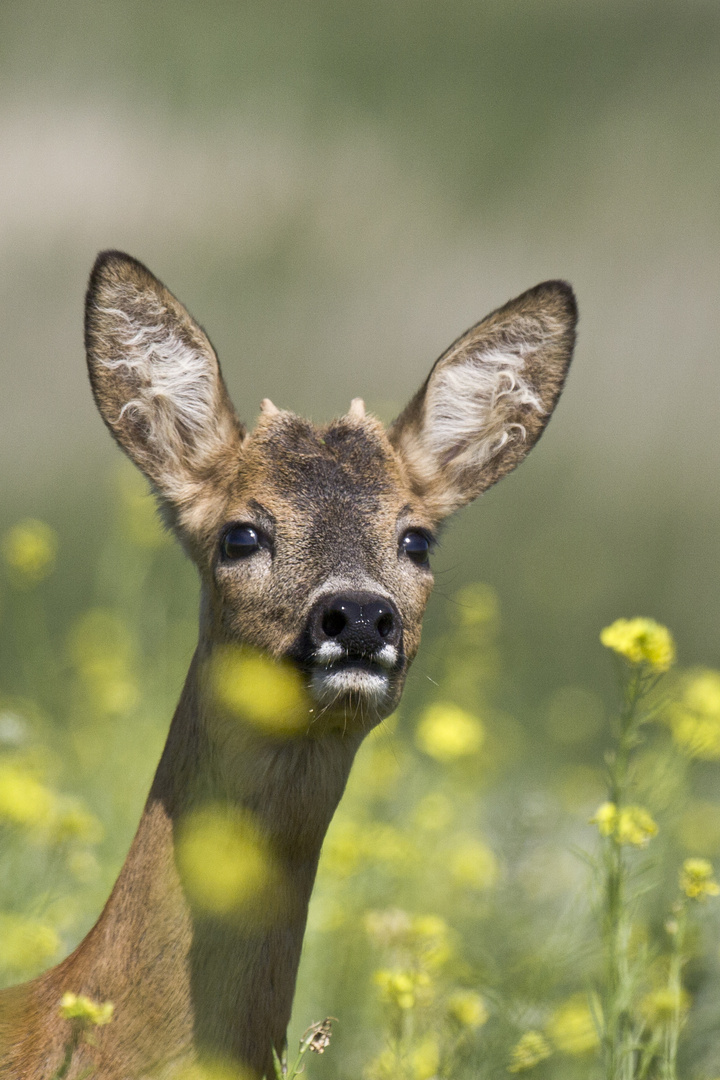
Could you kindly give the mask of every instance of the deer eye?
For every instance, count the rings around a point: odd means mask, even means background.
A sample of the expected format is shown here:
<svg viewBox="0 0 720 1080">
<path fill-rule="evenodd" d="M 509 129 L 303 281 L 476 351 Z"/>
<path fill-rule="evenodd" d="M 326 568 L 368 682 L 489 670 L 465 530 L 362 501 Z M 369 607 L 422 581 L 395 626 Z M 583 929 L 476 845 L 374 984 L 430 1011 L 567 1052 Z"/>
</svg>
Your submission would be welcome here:
<svg viewBox="0 0 720 1080">
<path fill-rule="evenodd" d="M 418 530 L 410 530 L 403 535 L 400 544 L 400 550 L 404 553 L 417 565 L 427 565 L 429 559 L 429 555 L 431 544 L 430 538 L 425 533 Z"/>
<path fill-rule="evenodd" d="M 234 526 L 227 530 L 221 541 L 221 551 L 224 558 L 230 560 L 235 560 L 245 558 L 257 552 L 262 545 L 262 534 L 251 526 L 241 525 L 243 526 Z"/>
</svg>

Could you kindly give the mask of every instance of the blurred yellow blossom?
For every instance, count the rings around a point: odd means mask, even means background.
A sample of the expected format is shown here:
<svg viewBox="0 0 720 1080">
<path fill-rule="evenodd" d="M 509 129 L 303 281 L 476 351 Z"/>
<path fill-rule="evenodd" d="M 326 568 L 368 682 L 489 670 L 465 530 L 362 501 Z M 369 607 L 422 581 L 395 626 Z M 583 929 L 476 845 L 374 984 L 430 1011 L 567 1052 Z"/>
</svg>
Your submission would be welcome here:
<svg viewBox="0 0 720 1080">
<path fill-rule="evenodd" d="M 599 833 L 604 836 L 609 836 L 613 834 L 615 830 L 617 822 L 617 806 L 612 802 L 605 801 L 596 810 L 594 815 L 589 819 L 591 824 L 597 824 Z"/>
<path fill-rule="evenodd" d="M 32 973 L 52 959 L 60 948 L 60 939 L 55 929 L 48 924 L 32 918 L 10 913 L 0 914 L 0 968 L 16 976 Z"/>
<path fill-rule="evenodd" d="M 306 732 L 311 718 L 301 676 L 294 666 L 288 662 L 275 660 L 265 653 L 237 646 L 225 646 L 217 650 L 212 662 L 211 675 L 216 698 L 227 710 L 253 725 L 264 734 L 282 738 Z"/>
<path fill-rule="evenodd" d="M 598 826 L 598 831 L 604 836 L 612 836 L 619 845 L 645 846 L 658 831 L 657 825 L 647 810 L 639 806 L 631 805 L 618 810 L 614 803 L 606 802 L 599 806 L 590 821 Z"/>
<path fill-rule="evenodd" d="M 458 839 L 449 854 L 449 865 L 453 881 L 457 884 L 479 890 L 491 889 L 497 882 L 499 874 L 499 866 L 496 856 L 488 845 L 472 837 Z"/>
<path fill-rule="evenodd" d="M 642 665 L 657 673 L 666 672 L 675 661 L 675 644 L 669 629 L 650 618 L 637 617 L 632 619 L 620 618 L 601 631 L 600 638 L 603 645 L 611 649 L 634 665 Z"/>
<path fill-rule="evenodd" d="M 687 897 L 691 899 L 703 900 L 710 896 L 716 896 L 720 894 L 720 887 L 713 877 L 714 872 L 712 865 L 707 859 L 699 858 L 689 858 L 684 861 L 680 875 L 680 887 Z"/>
<path fill-rule="evenodd" d="M 347 877 L 366 867 L 383 866 L 384 871 L 395 875 L 403 873 L 421 858 L 414 838 L 388 823 L 375 821 L 366 823 L 345 819 L 338 819 L 331 827 L 323 848 L 322 869 L 339 878 Z"/>
<path fill-rule="evenodd" d="M 410 1051 L 409 1060 L 412 1080 L 429 1080 L 436 1075 L 440 1062 L 440 1053 L 437 1039 L 432 1035 L 427 1035 Z"/>
<path fill-rule="evenodd" d="M 117 715 L 127 712 L 135 706 L 139 698 L 138 688 L 133 673 L 136 649 L 135 642 L 123 619 L 116 613 L 109 609 L 95 608 L 83 613 L 75 622 L 70 632 L 68 646 L 71 659 L 92 697 L 94 707 L 109 715 Z"/>
<path fill-rule="evenodd" d="M 508 1067 L 508 1072 L 517 1073 L 531 1069 L 551 1055 L 552 1051 L 546 1039 L 539 1031 L 532 1030 L 525 1033 L 511 1051 L 510 1060 Z"/>
<path fill-rule="evenodd" d="M 585 995 L 574 995 L 554 1011 L 547 1025 L 547 1033 L 558 1050 L 573 1055 L 583 1054 L 596 1048 L 599 1043 L 599 1037 L 592 1013 Z"/>
<path fill-rule="evenodd" d="M 443 763 L 448 763 L 460 758 L 476 754 L 482 746 L 485 736 L 484 728 L 480 719 L 451 703 L 437 703 L 426 710 L 416 729 L 415 741 L 419 748 L 429 756 Z"/>
<path fill-rule="evenodd" d="M 57 534 L 47 523 L 33 519 L 25 519 L 15 524 L 3 537 L 2 551 L 6 562 L 19 579 L 31 584 L 46 578 L 54 567 L 57 549 Z"/>
<path fill-rule="evenodd" d="M 403 955 L 408 962 L 432 970 L 443 966 L 452 955 L 449 927 L 444 919 L 434 914 L 412 916 L 402 909 L 390 909 L 383 911 L 367 911 L 364 918 L 366 932 L 376 945 L 393 951 L 394 955 Z"/>
<path fill-rule="evenodd" d="M 671 702 L 667 713 L 674 740 L 679 747 L 692 757 L 708 760 L 720 760 L 720 672 L 710 669 L 700 669 L 688 673 L 681 682 L 678 697 Z"/>
<path fill-rule="evenodd" d="M 382 999 L 387 1002 L 395 1005 L 402 1010 L 409 1010 L 414 1008 L 418 1001 L 426 1001 L 430 995 L 431 979 L 427 972 L 410 969 L 379 969 L 374 973 L 373 980 L 379 988 Z"/>
<path fill-rule="evenodd" d="M 648 812 L 643 807 L 631 805 L 623 808 L 619 811 L 616 829 L 615 838 L 618 844 L 627 844 L 637 846 L 645 846 L 658 831 L 657 825 Z"/>
<path fill-rule="evenodd" d="M 448 1001 L 448 1012 L 452 1019 L 462 1026 L 473 1029 L 478 1028 L 485 1024 L 488 1019 L 488 1010 L 482 997 L 477 993 L 470 991 L 459 991 L 451 995 Z"/>
<path fill-rule="evenodd" d="M 268 904 L 273 887 L 277 885 L 277 871 L 265 840 L 249 814 L 230 811 L 223 807 L 207 806 L 188 815 L 181 825 L 177 850 L 181 876 L 191 902 L 201 909 L 217 915 L 228 915 L 242 909 L 245 914 L 250 906 L 262 907 Z"/>
<path fill-rule="evenodd" d="M 672 989 L 668 987 L 659 987 L 644 996 L 640 1003 L 640 1010 L 648 1020 L 655 1023 L 670 1019 L 674 1016 L 677 1009 L 683 1014 L 689 1010 L 691 1002 L 690 996 L 684 988 Z"/>
<path fill-rule="evenodd" d="M 53 838 L 58 842 L 76 841 L 88 844 L 97 844 L 103 839 L 104 831 L 101 822 L 84 805 L 79 799 L 63 796 L 58 802 L 52 825 Z"/>
<path fill-rule="evenodd" d="M 17 825 L 34 826 L 45 826 L 52 821 L 55 810 L 55 798 L 52 792 L 46 787 L 30 772 L 21 766 L 8 762 L 0 766 L 0 821 L 5 820 Z"/>
<path fill-rule="evenodd" d="M 463 587 L 455 593 L 454 598 L 456 617 L 461 626 L 469 627 L 496 621 L 499 615 L 499 601 L 496 591 L 486 583 L 476 582 Z"/>
<path fill-rule="evenodd" d="M 112 1020 L 114 1008 L 112 1002 L 99 1003 L 84 995 L 78 995 L 68 992 L 63 995 L 60 1005 L 60 1015 L 65 1019 L 78 1021 L 81 1025 L 92 1026 L 104 1026 Z"/>
<path fill-rule="evenodd" d="M 412 918 L 410 932 L 410 949 L 424 967 L 431 970 L 442 967 L 451 957 L 452 951 L 449 928 L 445 920 L 438 915 L 417 915 Z"/>
</svg>

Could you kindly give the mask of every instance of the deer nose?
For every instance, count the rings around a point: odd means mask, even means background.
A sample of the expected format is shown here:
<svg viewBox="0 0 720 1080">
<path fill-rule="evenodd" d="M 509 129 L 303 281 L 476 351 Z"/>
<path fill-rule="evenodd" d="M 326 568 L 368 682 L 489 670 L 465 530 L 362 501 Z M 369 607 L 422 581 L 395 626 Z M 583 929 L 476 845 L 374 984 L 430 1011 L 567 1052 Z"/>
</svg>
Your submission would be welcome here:
<svg viewBox="0 0 720 1080">
<path fill-rule="evenodd" d="M 396 646 L 400 643 L 402 627 L 399 613 L 390 600 L 368 594 L 336 595 L 324 598 L 317 607 L 311 619 L 311 637 L 316 648 L 327 642 L 334 642 L 343 647 L 348 654 L 371 655 L 387 645 Z"/>
</svg>

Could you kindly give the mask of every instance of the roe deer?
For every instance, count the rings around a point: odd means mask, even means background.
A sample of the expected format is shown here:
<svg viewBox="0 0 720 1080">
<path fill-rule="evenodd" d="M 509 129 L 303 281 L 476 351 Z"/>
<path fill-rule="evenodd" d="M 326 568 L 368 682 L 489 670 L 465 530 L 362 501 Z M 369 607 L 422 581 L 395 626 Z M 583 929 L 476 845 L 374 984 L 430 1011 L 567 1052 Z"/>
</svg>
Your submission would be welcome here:
<svg viewBox="0 0 720 1080">
<path fill-rule="evenodd" d="M 541 283 L 474 325 L 439 358 L 421 388 L 387 431 L 355 398 L 347 415 L 321 428 L 264 400 L 256 428 L 247 431 L 233 411 L 214 350 L 204 332 L 172 294 L 139 261 L 111 250 L 97 257 L 87 292 L 85 332 L 90 381 L 99 411 L 117 442 L 149 479 L 164 515 L 200 572 L 200 638 L 135 838 L 114 889 L 94 928 L 70 956 L 34 981 L 0 994 L 0 1076 L 17 1080 L 51 1078 L 61 1065 L 70 1025 L 57 1014 L 61 996 L 68 991 L 115 1003 L 114 1022 L 98 1031 L 94 1045 L 79 1044 L 67 1076 L 117 1080 L 172 1077 L 197 1062 L 220 1059 L 248 1078 L 272 1074 L 272 1048 L 282 1048 L 291 1009 L 307 911 L 323 840 L 363 736 L 395 708 L 420 640 L 421 619 L 433 582 L 428 557 L 439 522 L 515 468 L 542 434 L 560 394 L 573 351 L 577 313 L 573 290 L 561 280 Z M 207 903 L 185 867 L 185 822 L 195 821 L 195 850 L 203 851 L 202 813 L 210 808 L 265 853 L 268 875 L 246 870 L 257 894 L 247 899 L 240 858 L 237 906 Z M 263 694 L 264 665 L 276 663 L 282 692 L 271 683 L 257 711 L 243 705 L 248 689 Z"/>
</svg>

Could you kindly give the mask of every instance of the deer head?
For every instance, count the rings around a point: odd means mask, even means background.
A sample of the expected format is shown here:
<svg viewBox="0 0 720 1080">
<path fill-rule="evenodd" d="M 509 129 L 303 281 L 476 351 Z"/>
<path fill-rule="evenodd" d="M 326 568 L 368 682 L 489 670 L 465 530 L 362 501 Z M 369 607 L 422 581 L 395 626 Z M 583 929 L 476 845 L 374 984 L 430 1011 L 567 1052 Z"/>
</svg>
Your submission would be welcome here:
<svg viewBox="0 0 720 1080">
<path fill-rule="evenodd" d="M 576 307 L 572 289 L 560 280 L 543 283 L 502 307 L 471 328 L 440 357 L 412 401 L 387 431 L 354 400 L 348 414 L 321 428 L 265 401 L 255 429 L 246 430 L 233 410 L 214 351 L 205 333 L 176 299 L 142 264 L 119 252 L 105 252 L 96 261 L 87 296 L 86 337 L 91 383 L 100 412 L 117 441 L 150 480 L 168 521 L 199 568 L 203 591 L 201 640 L 206 648 L 241 642 L 293 663 L 303 675 L 309 700 L 307 734 L 315 737 L 335 728 L 367 730 L 395 709 L 419 642 L 422 615 L 433 583 L 429 557 L 439 523 L 518 465 L 543 432 L 561 391 L 574 346 Z"/>
</svg>

